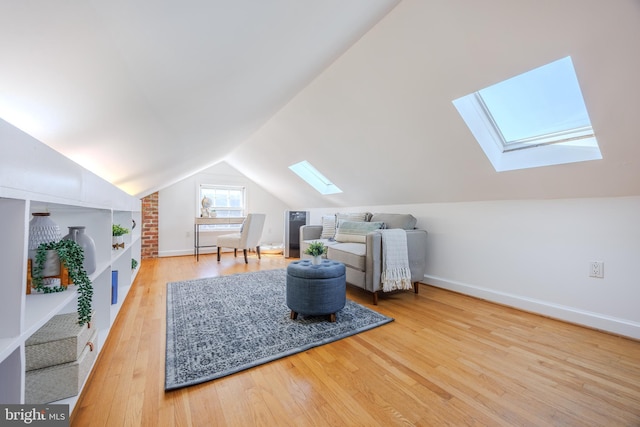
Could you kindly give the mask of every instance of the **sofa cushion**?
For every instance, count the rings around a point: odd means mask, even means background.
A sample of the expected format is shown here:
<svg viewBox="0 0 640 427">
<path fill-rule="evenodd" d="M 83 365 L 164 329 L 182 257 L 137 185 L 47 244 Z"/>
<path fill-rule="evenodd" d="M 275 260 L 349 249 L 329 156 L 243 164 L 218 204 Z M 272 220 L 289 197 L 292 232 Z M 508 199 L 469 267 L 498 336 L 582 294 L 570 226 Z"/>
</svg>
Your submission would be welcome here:
<svg viewBox="0 0 640 427">
<path fill-rule="evenodd" d="M 348 221 L 343 220 L 338 222 L 338 228 L 336 232 L 335 239 L 336 241 L 341 242 L 365 243 L 367 233 L 383 228 L 384 224 L 383 222 L 370 222 Z"/>
<path fill-rule="evenodd" d="M 312 240 L 305 240 L 301 242 L 300 253 L 301 255 L 305 254 L 306 250 L 312 242 L 322 242 L 326 247 L 336 244 L 335 240 L 323 239 L 314 239 Z M 325 256 L 322 256 L 326 258 L 326 253 Z"/>
<path fill-rule="evenodd" d="M 336 231 L 336 215 L 323 215 L 322 218 L 322 232 L 320 238 L 323 239 L 330 239 L 334 238 Z"/>
<path fill-rule="evenodd" d="M 417 221 L 415 217 L 409 214 L 398 214 L 378 213 L 374 213 L 371 218 L 371 222 L 384 222 L 385 228 L 390 229 L 400 228 L 406 230 L 411 230 L 415 228 Z"/>
<path fill-rule="evenodd" d="M 366 245 L 361 243 L 336 243 L 328 248 L 327 258 L 332 260 L 341 262 L 347 266 L 354 268 L 358 270 L 365 271 L 366 261 Z"/>
</svg>

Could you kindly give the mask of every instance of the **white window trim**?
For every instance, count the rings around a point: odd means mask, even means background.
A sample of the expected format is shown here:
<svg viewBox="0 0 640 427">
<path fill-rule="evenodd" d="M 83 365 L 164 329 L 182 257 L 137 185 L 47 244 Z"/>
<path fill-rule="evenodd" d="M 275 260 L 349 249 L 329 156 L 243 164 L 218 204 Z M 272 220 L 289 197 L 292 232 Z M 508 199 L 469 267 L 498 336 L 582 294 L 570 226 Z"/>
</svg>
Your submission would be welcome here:
<svg viewBox="0 0 640 427">
<path fill-rule="evenodd" d="M 203 187 L 225 189 L 243 189 L 243 210 L 240 216 L 245 216 L 248 211 L 247 200 L 248 202 L 248 189 L 246 185 L 220 184 L 212 184 L 200 182 L 196 184 L 196 217 L 200 217 L 201 213 L 201 188 Z M 227 233 L 240 230 L 243 224 L 223 224 L 221 225 L 200 225 L 201 229 L 201 232 L 208 232 Z"/>
<path fill-rule="evenodd" d="M 588 126 L 535 136 L 511 141 L 507 141 L 504 137 L 490 110 L 479 92 L 475 92 L 472 101 L 476 103 L 480 112 L 481 119 L 486 122 L 486 126 L 493 129 L 492 135 L 500 148 L 504 152 L 538 147 L 542 145 L 567 143 L 573 141 L 573 145 L 591 146 L 590 144 L 578 142 L 581 140 L 586 140 L 594 136 L 592 127 Z"/>
<path fill-rule="evenodd" d="M 536 144 L 525 150 L 519 149 L 505 151 L 504 147 L 509 145 L 504 139 L 483 106 L 476 93 L 473 93 L 453 101 L 454 105 L 497 172 L 546 166 L 603 159 L 595 137 L 591 131 L 591 136 L 582 135 L 580 139 L 557 143 Z"/>
<path fill-rule="evenodd" d="M 306 160 L 289 166 L 290 171 L 291 170 L 302 179 L 323 195 L 342 193 L 342 190 L 334 184 Z"/>
</svg>

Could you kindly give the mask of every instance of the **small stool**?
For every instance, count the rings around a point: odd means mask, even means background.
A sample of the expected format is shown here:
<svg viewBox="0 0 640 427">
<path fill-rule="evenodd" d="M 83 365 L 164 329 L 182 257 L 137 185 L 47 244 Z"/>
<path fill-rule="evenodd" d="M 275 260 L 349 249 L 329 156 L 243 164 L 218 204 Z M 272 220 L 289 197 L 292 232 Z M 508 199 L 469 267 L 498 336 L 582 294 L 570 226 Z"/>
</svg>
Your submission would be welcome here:
<svg viewBox="0 0 640 427">
<path fill-rule="evenodd" d="M 342 309 L 346 303 L 346 269 L 343 263 L 324 259 L 319 265 L 313 265 L 310 260 L 303 260 L 291 262 L 287 267 L 286 288 L 286 302 L 291 311 L 290 318 L 295 320 L 299 314 L 312 315 L 328 315 L 331 322 L 336 322 L 336 312 Z"/>
</svg>

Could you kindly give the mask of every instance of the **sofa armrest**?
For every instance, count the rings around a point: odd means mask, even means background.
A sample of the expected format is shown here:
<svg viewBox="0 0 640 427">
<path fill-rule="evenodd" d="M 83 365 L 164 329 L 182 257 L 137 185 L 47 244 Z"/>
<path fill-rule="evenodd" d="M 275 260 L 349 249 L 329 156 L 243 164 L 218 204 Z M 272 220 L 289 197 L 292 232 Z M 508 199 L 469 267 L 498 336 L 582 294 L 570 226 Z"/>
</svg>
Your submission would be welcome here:
<svg viewBox="0 0 640 427">
<path fill-rule="evenodd" d="M 320 239 L 322 232 L 322 225 L 305 225 L 300 227 L 300 241 L 311 240 L 315 240 Z"/>
<path fill-rule="evenodd" d="M 426 271 L 427 247 L 427 230 L 415 229 L 413 230 L 407 230 L 407 241 L 409 261 L 413 283 L 424 280 L 424 275 Z"/>
<path fill-rule="evenodd" d="M 300 259 L 308 257 L 309 256 L 304 254 L 309 245 L 309 243 L 304 243 L 313 240 L 319 240 L 322 233 L 322 225 L 305 225 L 300 227 L 299 241 L 300 255 Z"/>
<path fill-rule="evenodd" d="M 365 273 L 365 290 L 372 292 L 378 291 L 381 287 L 382 257 L 381 233 L 377 231 L 367 233 L 365 242 L 366 246 Z"/>
<path fill-rule="evenodd" d="M 367 234 L 366 239 L 366 254 L 365 289 L 374 292 L 381 290 L 382 256 L 382 239 L 380 231 L 374 231 Z M 419 229 L 406 230 L 408 256 L 412 282 L 417 282 L 423 280 L 426 268 L 427 242 L 427 231 Z"/>
</svg>

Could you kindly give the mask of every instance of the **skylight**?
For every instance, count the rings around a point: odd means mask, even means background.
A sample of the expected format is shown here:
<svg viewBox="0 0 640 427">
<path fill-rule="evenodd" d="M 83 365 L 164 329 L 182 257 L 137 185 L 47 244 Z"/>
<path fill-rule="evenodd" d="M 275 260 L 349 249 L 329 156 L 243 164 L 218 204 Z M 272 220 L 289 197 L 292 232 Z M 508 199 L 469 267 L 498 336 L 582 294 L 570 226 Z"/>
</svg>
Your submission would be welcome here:
<svg viewBox="0 0 640 427">
<path fill-rule="evenodd" d="M 328 179 L 307 161 L 303 161 L 296 164 L 289 166 L 290 169 L 319 192 L 324 195 L 333 194 L 343 192 L 339 188 Z"/>
<path fill-rule="evenodd" d="M 496 170 L 503 171 L 599 159 L 602 157 L 590 121 L 570 56 L 561 59 L 468 95 L 453 101 L 455 106 Z"/>
</svg>

